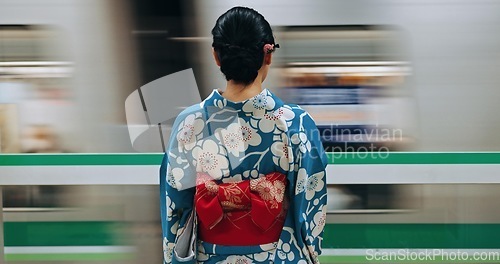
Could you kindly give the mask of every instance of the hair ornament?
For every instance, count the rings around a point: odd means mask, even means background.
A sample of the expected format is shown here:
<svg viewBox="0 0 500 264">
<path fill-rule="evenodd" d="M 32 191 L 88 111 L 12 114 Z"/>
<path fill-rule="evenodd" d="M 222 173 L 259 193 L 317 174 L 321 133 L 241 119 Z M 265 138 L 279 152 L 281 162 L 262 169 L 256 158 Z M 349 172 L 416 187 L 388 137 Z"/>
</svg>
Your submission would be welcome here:
<svg viewBox="0 0 500 264">
<path fill-rule="evenodd" d="M 269 54 L 275 51 L 276 48 L 279 48 L 279 44 L 265 44 L 263 48 L 264 52 L 264 53 Z"/>
</svg>

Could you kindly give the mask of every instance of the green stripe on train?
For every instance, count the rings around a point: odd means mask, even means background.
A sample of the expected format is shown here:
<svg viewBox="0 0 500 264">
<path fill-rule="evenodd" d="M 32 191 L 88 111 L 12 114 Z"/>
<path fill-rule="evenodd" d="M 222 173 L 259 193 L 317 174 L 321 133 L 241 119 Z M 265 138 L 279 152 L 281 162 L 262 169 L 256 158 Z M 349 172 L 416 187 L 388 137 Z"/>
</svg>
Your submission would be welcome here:
<svg viewBox="0 0 500 264">
<path fill-rule="evenodd" d="M 127 224 L 118 222 L 108 222 L 91 221 L 87 222 L 4 222 L 4 240 L 5 246 L 94 246 L 117 245 L 120 236 L 119 229 Z"/>
<path fill-rule="evenodd" d="M 500 152 L 452 152 L 442 153 L 432 152 L 428 153 L 422 152 L 386 152 L 380 151 L 378 152 L 354 152 L 350 153 L 346 152 L 332 153 L 327 153 L 329 164 L 500 164 Z"/>
<path fill-rule="evenodd" d="M 447 153 L 403 152 L 356 152 L 350 153 L 346 152 L 332 153 L 327 153 L 330 164 L 430 164 L 500 164 L 500 152 L 469 152 L 455 153 L 451 152 Z M 25 166 L 48 165 L 56 166 L 59 165 L 90 165 L 160 165 L 163 154 L 159 153 L 137 154 L 132 153 L 114 154 L 109 154 L 0 154 L 0 166 Z"/>
<path fill-rule="evenodd" d="M 65 166 L 76 165 L 159 165 L 162 160 L 162 154 L 136 154 L 129 153 L 125 154 L 0 154 L 0 166 L 25 166 L 48 165 L 56 166 L 59 165 Z"/>
<path fill-rule="evenodd" d="M 485 248 L 500 248 L 500 224 L 402 224 L 385 224 L 329 224 L 325 227 L 323 245 L 324 248 L 346 248 L 350 249 L 377 248 L 466 248 L 472 249 Z"/>
<path fill-rule="evenodd" d="M 325 228 L 323 248 L 357 249 L 370 248 L 468 248 L 500 248 L 500 224 L 328 224 Z M 120 222 L 5 222 L 4 229 L 5 246 L 82 246 L 105 245 L 118 245 L 124 238 L 123 230 L 130 230 L 128 223 Z M 160 234 L 160 228 L 158 224 L 158 234 Z"/>
</svg>

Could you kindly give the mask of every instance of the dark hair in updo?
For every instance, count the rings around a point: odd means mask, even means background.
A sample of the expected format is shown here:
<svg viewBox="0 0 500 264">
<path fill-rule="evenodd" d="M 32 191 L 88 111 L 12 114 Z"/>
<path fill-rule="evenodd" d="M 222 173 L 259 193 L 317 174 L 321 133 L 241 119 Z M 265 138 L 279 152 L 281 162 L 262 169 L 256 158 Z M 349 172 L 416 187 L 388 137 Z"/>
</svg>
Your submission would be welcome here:
<svg viewBox="0 0 500 264">
<path fill-rule="evenodd" d="M 211 32 L 213 36 L 213 41 L 212 46 L 216 52 L 221 65 L 220 68 L 227 80 L 232 80 L 238 83 L 249 84 L 255 80 L 262 65 L 264 57 L 264 52 L 263 48 L 265 44 L 275 44 L 275 42 L 270 24 L 265 19 L 262 15 L 253 9 L 245 7 L 233 7 L 218 18 L 214 27 Z"/>
</svg>

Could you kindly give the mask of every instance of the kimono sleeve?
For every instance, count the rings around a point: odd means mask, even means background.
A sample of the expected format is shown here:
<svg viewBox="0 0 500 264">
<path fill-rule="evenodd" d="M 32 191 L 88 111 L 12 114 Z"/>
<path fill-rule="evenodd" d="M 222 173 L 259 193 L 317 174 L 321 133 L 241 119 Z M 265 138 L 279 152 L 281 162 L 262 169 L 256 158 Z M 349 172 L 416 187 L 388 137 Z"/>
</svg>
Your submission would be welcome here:
<svg viewBox="0 0 500 264">
<path fill-rule="evenodd" d="M 177 261 L 173 256 L 173 251 L 175 244 L 178 230 L 184 226 L 189 215 L 193 207 L 193 201 L 195 188 L 193 188 L 194 184 L 190 187 L 189 179 L 193 175 L 193 170 L 185 153 L 180 147 L 174 134 L 177 132 L 176 125 L 174 124 L 168 150 L 164 155 L 160 169 L 160 195 L 161 217 L 163 243 L 164 263 L 168 264 L 173 263 L 177 263 Z"/>
<path fill-rule="evenodd" d="M 327 200 L 326 189 L 326 167 L 328 162 L 326 154 L 323 148 L 319 131 L 314 121 L 307 112 L 305 112 L 300 127 L 299 132 L 292 135 L 291 141 L 294 151 L 294 157 L 296 176 L 293 211 L 294 209 L 296 227 L 299 243 L 303 243 L 302 252 L 308 256 L 312 263 L 319 263 L 318 257 L 321 253 L 321 246 L 323 231 L 326 221 L 326 204 Z"/>
</svg>

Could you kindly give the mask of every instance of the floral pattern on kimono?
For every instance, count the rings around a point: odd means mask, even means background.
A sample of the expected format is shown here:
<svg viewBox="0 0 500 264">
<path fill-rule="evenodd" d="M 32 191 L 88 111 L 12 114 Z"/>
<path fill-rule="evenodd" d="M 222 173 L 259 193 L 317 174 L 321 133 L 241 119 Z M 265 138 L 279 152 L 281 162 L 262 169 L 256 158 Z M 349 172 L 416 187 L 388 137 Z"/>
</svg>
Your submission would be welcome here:
<svg viewBox="0 0 500 264">
<path fill-rule="evenodd" d="M 298 105 L 284 103 L 268 89 L 264 89 L 257 95 L 241 102 L 235 102 L 225 99 L 218 90 L 214 90 L 205 100 L 182 111 L 174 122 L 169 144 L 160 168 L 160 194 L 163 241 L 164 263 L 179 263 L 173 256 L 177 234 L 183 228 L 190 213 L 193 209 L 193 201 L 197 172 L 203 172 L 221 183 L 238 182 L 244 180 L 257 179 L 271 172 L 279 172 L 285 174 L 287 178 L 286 194 L 289 202 L 288 210 L 279 240 L 274 243 L 249 246 L 218 245 L 199 240 L 197 244 L 197 262 L 206 264 L 217 263 L 313 263 L 319 263 L 318 257 L 321 253 L 321 244 L 326 218 L 326 173 L 327 157 L 321 142 L 319 132 L 312 117 Z"/>
</svg>

